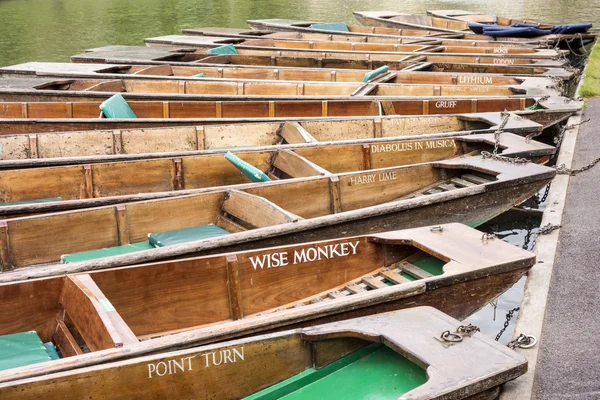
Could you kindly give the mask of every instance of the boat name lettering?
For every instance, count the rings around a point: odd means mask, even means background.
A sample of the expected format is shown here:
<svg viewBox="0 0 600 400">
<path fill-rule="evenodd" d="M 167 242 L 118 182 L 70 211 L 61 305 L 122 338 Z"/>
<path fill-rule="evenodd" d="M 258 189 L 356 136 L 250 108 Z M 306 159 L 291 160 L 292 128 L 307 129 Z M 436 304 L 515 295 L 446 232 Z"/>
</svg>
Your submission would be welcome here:
<svg viewBox="0 0 600 400">
<path fill-rule="evenodd" d="M 261 269 L 275 268 L 290 265 L 290 261 L 294 265 L 301 263 L 308 262 L 319 261 L 323 259 L 332 259 L 338 257 L 343 257 L 356 254 L 360 241 L 354 242 L 347 242 L 325 245 L 319 245 L 314 247 L 304 248 L 300 250 L 295 250 L 291 255 L 287 252 L 278 252 L 265 254 L 258 256 L 248 257 L 254 270 Z"/>
<path fill-rule="evenodd" d="M 393 180 L 397 180 L 397 171 L 386 171 L 388 172 L 383 172 L 375 174 L 362 175 L 354 176 L 350 177 L 350 185 L 356 185 L 363 184 Z"/>
<path fill-rule="evenodd" d="M 173 359 L 156 363 L 147 364 L 148 368 L 148 377 L 150 380 L 154 376 L 161 376 L 177 374 L 178 371 L 182 372 L 191 371 L 192 369 L 192 359 L 196 357 L 195 355 L 193 356 L 183 357 L 177 360 Z"/>
<path fill-rule="evenodd" d="M 235 363 L 240 360 L 244 361 L 244 347 L 242 346 L 238 349 L 239 348 L 224 349 L 203 354 L 199 356 L 204 358 L 204 366 L 207 368 L 212 366 L 216 366 L 229 363 Z"/>
<path fill-rule="evenodd" d="M 515 62 L 515 60 L 514 59 L 502 58 L 500 59 L 494 59 L 493 62 L 495 64 L 514 64 Z"/>
<path fill-rule="evenodd" d="M 491 85 L 493 82 L 493 78 L 488 76 L 466 75 L 460 75 L 462 76 L 458 76 L 458 83 L 461 84 L 478 84 Z"/>
<path fill-rule="evenodd" d="M 442 101 L 438 101 L 435 103 L 435 107 L 438 108 L 455 108 L 457 104 L 457 101 L 455 100 L 452 101 L 448 100 L 444 100 Z"/>
<path fill-rule="evenodd" d="M 508 52 L 508 48 L 498 47 L 497 47 L 493 49 L 494 54 L 495 53 L 502 53 L 507 54 Z"/>
<path fill-rule="evenodd" d="M 372 145 L 371 150 L 372 153 L 392 152 L 402 152 L 414 150 L 430 149 L 435 148 L 445 148 L 454 146 L 454 141 L 451 139 L 441 139 L 435 140 L 413 142 L 389 143 L 386 144 Z"/>
</svg>

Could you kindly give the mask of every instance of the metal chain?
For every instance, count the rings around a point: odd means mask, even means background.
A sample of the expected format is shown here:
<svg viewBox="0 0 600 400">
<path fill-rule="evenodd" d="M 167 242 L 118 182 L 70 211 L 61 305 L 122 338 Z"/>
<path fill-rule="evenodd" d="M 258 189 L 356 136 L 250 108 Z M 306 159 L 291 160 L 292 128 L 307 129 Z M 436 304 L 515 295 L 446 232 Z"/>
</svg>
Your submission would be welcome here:
<svg viewBox="0 0 600 400">
<path fill-rule="evenodd" d="M 547 223 L 547 224 L 539 228 L 539 234 L 544 235 L 550 234 L 552 232 L 557 229 L 561 228 L 561 225 L 556 225 L 549 223 Z"/>
<path fill-rule="evenodd" d="M 525 236 L 524 241 L 522 248 L 525 250 L 527 250 L 529 249 L 529 245 L 531 241 L 532 231 L 532 229 L 526 229 L 527 232 Z"/>
<path fill-rule="evenodd" d="M 494 148 L 492 153 L 486 151 L 482 151 L 481 154 L 484 159 L 492 159 L 506 162 L 514 164 L 525 164 L 529 162 L 529 160 L 525 158 L 513 157 L 509 157 L 498 155 L 498 151 L 500 144 L 500 136 L 510 117 L 510 113 L 505 110 L 500 114 L 503 118 L 497 129 L 494 133 Z"/>
<path fill-rule="evenodd" d="M 550 182 L 546 187 L 544 194 L 543 194 L 541 199 L 539 199 L 539 193 L 536 193 L 533 198 L 533 201 L 538 205 L 543 203 L 546 201 L 549 194 L 550 188 Z"/>
<path fill-rule="evenodd" d="M 497 238 L 495 234 L 496 233 L 483 233 L 481 239 L 482 242 L 486 243 L 490 240 L 493 240 Z"/>
<path fill-rule="evenodd" d="M 537 344 L 537 340 L 534 336 L 521 333 L 518 337 L 508 343 L 507 346 L 508 347 L 512 349 L 518 348 L 527 349 L 532 347 L 536 345 Z"/>
<path fill-rule="evenodd" d="M 469 323 L 468 325 L 459 325 L 454 333 L 449 330 L 444 331 L 440 336 L 440 338 L 443 342 L 447 342 L 454 343 L 461 342 L 465 336 L 472 336 L 475 332 L 480 332 L 480 327 L 476 326 Z"/>
<path fill-rule="evenodd" d="M 520 310 L 520 306 L 515 308 L 507 312 L 506 316 L 506 320 L 503 327 L 497 335 L 495 339 L 498 342 L 500 338 L 505 331 L 508 327 L 512 318 L 514 313 Z"/>
<path fill-rule="evenodd" d="M 558 175 L 566 175 L 573 176 L 578 174 L 578 173 L 586 171 L 590 169 L 600 162 L 600 157 L 599 157 L 595 159 L 590 163 L 580 168 L 574 169 L 570 169 L 566 168 L 565 164 L 561 164 L 555 168 Z"/>
<path fill-rule="evenodd" d="M 467 325 L 461 325 L 457 328 L 456 332 L 461 335 L 465 335 L 470 336 L 474 334 L 476 332 L 480 332 L 480 328 L 477 326 L 473 325 L 470 323 Z"/>
</svg>

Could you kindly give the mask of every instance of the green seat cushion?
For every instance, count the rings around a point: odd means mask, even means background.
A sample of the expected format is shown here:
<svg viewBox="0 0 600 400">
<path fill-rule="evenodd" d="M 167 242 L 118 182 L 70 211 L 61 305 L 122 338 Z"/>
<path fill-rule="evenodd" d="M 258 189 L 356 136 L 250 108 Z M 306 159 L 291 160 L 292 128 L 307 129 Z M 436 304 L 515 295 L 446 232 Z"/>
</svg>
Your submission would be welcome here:
<svg viewBox="0 0 600 400">
<path fill-rule="evenodd" d="M 193 75 L 192 78 L 202 78 L 204 77 L 204 73 L 200 73 Z"/>
<path fill-rule="evenodd" d="M 101 103 L 100 108 L 105 117 L 110 118 L 137 118 L 136 114 L 133 111 L 121 94 L 118 93 Z"/>
<path fill-rule="evenodd" d="M 366 73 L 363 79 L 363 83 L 366 83 L 374 79 L 379 76 L 388 72 L 390 67 L 386 66 L 381 66 L 383 67 L 380 67 L 375 70 Z"/>
<path fill-rule="evenodd" d="M 272 180 L 264 173 L 261 170 L 246 162 L 232 153 L 228 151 L 225 155 L 225 158 L 230 162 L 241 172 L 253 182 L 267 182 Z"/>
<path fill-rule="evenodd" d="M 342 22 L 334 22 L 332 23 L 316 23 L 311 25 L 311 28 L 325 30 L 329 30 L 343 32 L 349 32 L 349 30 L 346 24 Z"/>
<path fill-rule="evenodd" d="M 53 360 L 59 359 L 60 358 L 56 349 L 56 348 L 53 343 L 49 342 L 48 343 L 44 343 L 44 347 L 45 347 L 49 357 Z"/>
<path fill-rule="evenodd" d="M 346 399 L 396 399 L 405 393 L 423 384 L 427 381 L 426 371 L 409 360 L 386 346 L 376 343 L 348 355 L 320 369 L 310 368 L 303 372 L 245 398 L 246 400 L 297 399 L 321 399 L 325 398 Z"/>
<path fill-rule="evenodd" d="M 53 359 L 43 342 L 35 331 L 28 331 L 0 336 L 0 370 L 4 370 L 33 364 L 48 361 Z"/>
<path fill-rule="evenodd" d="M 10 202 L 0 203 L 0 206 L 10 206 L 17 205 L 34 204 L 38 203 L 55 202 L 64 200 L 60 197 L 56 197 L 54 198 L 49 198 L 35 199 L 12 202 Z"/>
<path fill-rule="evenodd" d="M 238 53 L 235 47 L 231 44 L 226 44 L 228 45 L 225 45 L 210 49 L 206 52 L 206 54 L 210 54 L 229 55 L 237 55 Z"/>
<path fill-rule="evenodd" d="M 126 254 L 134 252 L 152 249 L 155 248 L 148 241 L 112 247 L 64 255 L 60 257 L 62 263 L 70 263 L 84 261 L 101 258 Z"/>
<path fill-rule="evenodd" d="M 150 244 L 156 247 L 161 247 L 198 240 L 206 239 L 230 234 L 231 233 L 213 224 L 200 226 L 155 233 L 152 233 L 148 236 Z"/>
</svg>

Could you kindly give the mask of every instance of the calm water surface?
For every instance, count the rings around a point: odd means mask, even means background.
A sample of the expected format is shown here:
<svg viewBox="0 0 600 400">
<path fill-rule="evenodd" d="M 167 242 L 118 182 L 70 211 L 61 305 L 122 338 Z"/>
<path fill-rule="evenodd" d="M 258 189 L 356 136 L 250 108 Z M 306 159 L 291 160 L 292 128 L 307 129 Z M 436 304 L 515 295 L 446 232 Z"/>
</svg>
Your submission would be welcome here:
<svg viewBox="0 0 600 400">
<path fill-rule="evenodd" d="M 352 11 L 369 10 L 391 10 L 412 13 L 423 13 L 429 9 L 461 9 L 486 12 L 515 17 L 529 18 L 548 23 L 592 22 L 600 26 L 600 0 L 526 0 L 506 1 L 478 0 L 456 1 L 425 0 L 409 1 L 371 0 L 201 0 L 0 0 L 0 66 L 30 61 L 67 61 L 70 56 L 88 48 L 113 44 L 142 45 L 144 38 L 178 33 L 184 28 L 216 26 L 246 27 L 246 19 L 279 18 L 353 22 Z"/>
<path fill-rule="evenodd" d="M 421 0 L 417 1 L 355 0 L 330 1 L 315 0 L 125 0 L 0 0 L 0 66 L 30 61 L 68 61 L 69 57 L 88 48 L 114 44 L 133 45 L 143 45 L 143 38 L 179 33 L 183 28 L 221 26 L 244 28 L 246 19 L 283 18 L 354 23 L 352 10 L 394 10 L 411 13 L 423 13 L 429 9 L 461 9 L 494 13 L 513 17 L 528 18 L 549 23 L 592 22 L 600 28 L 600 0 L 533 0 L 507 1 L 475 0 L 459 1 Z M 507 311 L 519 305 L 524 285 L 523 279 L 498 300 L 495 316 L 493 307 L 487 307 L 468 320 L 480 326 L 484 332 L 494 337 L 502 327 Z M 518 221 L 512 226 L 488 226 L 486 230 L 499 232 L 509 243 L 531 249 L 538 229 L 528 227 L 524 221 Z M 502 337 L 503 343 L 511 339 L 512 325 Z"/>
</svg>

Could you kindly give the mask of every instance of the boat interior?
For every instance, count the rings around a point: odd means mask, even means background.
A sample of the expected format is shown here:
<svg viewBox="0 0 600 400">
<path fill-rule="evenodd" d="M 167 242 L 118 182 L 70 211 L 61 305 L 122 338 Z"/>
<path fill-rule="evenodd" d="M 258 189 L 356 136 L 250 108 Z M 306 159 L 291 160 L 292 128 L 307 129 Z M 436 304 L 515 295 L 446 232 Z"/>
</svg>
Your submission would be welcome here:
<svg viewBox="0 0 600 400">
<path fill-rule="evenodd" d="M 78 210 L 33 215 L 37 206 L 44 207 L 44 203 L 2 207 L 5 217 L 16 216 L 18 211 L 30 215 L 2 220 L 0 226 L 0 253 L 4 271 L 40 264 L 81 261 L 222 236 L 227 240 L 237 241 L 236 233 L 283 224 L 292 229 L 297 221 L 331 215 L 406 199 L 424 199 L 430 195 L 455 191 L 457 196 L 468 194 L 482 186 L 497 181 L 500 174 L 505 179 L 517 179 L 518 174 L 545 174 L 547 169 L 531 163 L 507 174 L 493 168 L 477 157 L 412 165 L 305 178 L 300 180 L 278 180 L 238 187 L 238 189 L 211 189 L 198 194 L 172 193 L 172 197 L 165 198 L 169 193 L 158 193 L 146 200 Z M 137 185 L 137 175 L 120 175 L 122 186 Z M 60 207 L 62 202 L 49 199 L 55 206 Z M 165 179 L 169 185 L 175 180 Z"/>
<path fill-rule="evenodd" d="M 252 316 L 269 314 L 287 309 L 305 307 L 317 303 L 341 301 L 354 296 L 429 278 L 444 274 L 444 265 L 451 260 L 430 250 L 422 250 L 410 244 L 410 240 L 384 244 L 364 236 L 214 256 L 199 257 L 25 281 L 0 285 L 0 335 L 12 335 L 17 344 L 13 357 L 3 361 L 0 370 L 102 350 L 129 346 L 145 340 Z M 232 285 L 232 272 L 236 275 L 236 284 Z M 343 264 L 333 261 L 342 258 Z M 335 262 L 337 268 L 329 268 Z"/>
</svg>

